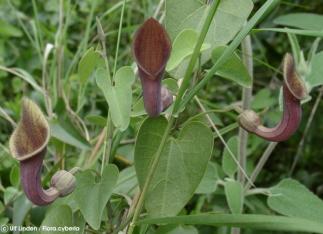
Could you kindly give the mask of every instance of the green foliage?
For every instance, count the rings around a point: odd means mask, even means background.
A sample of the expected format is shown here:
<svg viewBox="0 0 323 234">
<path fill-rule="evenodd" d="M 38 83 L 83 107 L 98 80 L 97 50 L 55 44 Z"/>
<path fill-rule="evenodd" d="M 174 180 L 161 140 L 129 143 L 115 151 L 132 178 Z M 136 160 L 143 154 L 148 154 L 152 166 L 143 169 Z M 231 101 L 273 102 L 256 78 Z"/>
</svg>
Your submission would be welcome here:
<svg viewBox="0 0 323 234">
<path fill-rule="evenodd" d="M 222 77 L 233 81 L 238 83 L 240 85 L 246 87 L 251 87 L 252 83 L 252 80 L 246 68 L 240 59 L 237 54 L 233 53 L 227 60 L 218 70 L 216 74 Z M 215 63 L 218 60 L 223 53 L 226 48 L 226 47 L 222 46 L 224 47 L 218 47 L 213 50 L 212 55 L 212 59 Z"/>
<path fill-rule="evenodd" d="M 114 125 L 122 131 L 126 130 L 130 122 L 130 118 L 132 99 L 132 94 L 131 87 L 135 79 L 135 76 L 131 67 L 123 67 L 118 70 L 115 76 L 115 80 L 112 84 L 108 77 L 106 70 L 102 68 L 99 68 L 96 73 L 96 80 L 97 84 L 103 93 L 109 105 L 111 112 L 111 117 Z"/>
<path fill-rule="evenodd" d="M 302 218 L 321 223 L 323 216 L 323 201 L 316 196 L 311 192 L 303 185 L 297 181 L 290 179 L 283 179 L 278 185 L 274 187 L 270 190 L 272 194 L 268 199 L 268 204 L 270 208 L 281 214 L 288 216 Z"/>
<path fill-rule="evenodd" d="M 195 193 L 202 194 L 206 194 L 215 192 L 217 188 L 217 186 L 215 182 L 218 180 L 219 176 L 218 176 L 216 164 L 212 162 L 209 162 L 206 169 L 205 173 L 198 187 L 195 192 Z"/>
<path fill-rule="evenodd" d="M 275 8 L 272 14 L 267 14 L 279 0 L 258 1 L 246 0 L 222 0 L 216 12 L 197 57 L 181 100 L 178 95 L 182 85 L 182 80 L 212 5 L 218 1 L 194 0 L 167 0 L 159 6 L 159 0 L 75 1 L 33 1 L 11 0 L 0 2 L 0 225 L 68 227 L 75 226 L 81 230 L 67 233 L 118 233 L 128 228 L 135 211 L 139 211 L 138 219 L 132 220 L 136 225 L 135 233 L 179 234 L 216 233 L 229 233 L 232 226 L 243 228 L 242 234 L 299 232 L 322 233 L 322 160 L 312 155 L 321 155 L 322 127 L 321 115 L 322 103 L 318 98 L 318 108 L 311 124 L 310 117 L 319 86 L 323 85 L 322 54 L 322 3 L 318 1 L 293 1 Z M 252 87 L 251 108 L 261 116 L 265 125 L 271 126 L 279 121 L 281 114 L 278 107 L 282 76 L 280 65 L 285 52 L 292 52 L 296 62 L 297 70 L 308 86 L 312 100 L 303 101 L 303 118 L 300 129 L 291 139 L 277 146 L 255 180 L 256 188 L 246 189 L 237 177 L 238 166 L 217 134 L 211 131 L 216 127 L 235 156 L 239 156 L 240 143 L 237 119 L 243 88 Z M 21 114 L 21 100 L 24 95 L 33 99 L 47 116 L 51 129 L 51 136 L 41 175 L 43 187 L 49 188 L 51 176 L 58 170 L 78 167 L 76 190 L 69 196 L 57 199 L 53 204 L 43 207 L 33 205 L 23 193 L 18 162 L 10 156 L 8 139 Z M 138 27 L 150 16 L 164 23 L 172 42 L 172 51 L 162 83 L 181 104 L 179 113 L 172 114 L 172 105 L 158 118 L 146 119 L 141 88 L 131 51 L 133 36 Z M 265 141 L 249 133 L 246 151 L 248 164 L 244 169 L 249 175 L 261 158 L 266 146 Z M 240 43 L 250 31 L 253 53 L 253 82 L 244 64 L 248 62 Z M 151 178 L 141 211 L 137 202 L 142 198 L 144 182 Z M 153 171 L 152 164 L 159 148 L 161 153 Z M 165 130 L 170 129 L 165 136 L 165 145 L 160 148 Z M 292 173 L 290 166 L 294 159 L 297 165 Z M 97 33 L 98 21 L 102 26 L 103 33 Z M 283 179 L 290 173 L 295 180 Z M 38 233 L 63 233 L 44 230 Z M 274 24 L 283 28 L 265 28 Z"/>
<path fill-rule="evenodd" d="M 92 75 L 97 67 L 104 66 L 104 61 L 102 57 L 99 52 L 95 51 L 94 48 L 89 48 L 84 54 L 79 63 L 78 68 L 78 73 L 80 80 L 81 84 L 82 83 L 86 82 L 88 78 Z"/>
<path fill-rule="evenodd" d="M 94 174 L 89 170 L 82 172 L 77 175 L 77 187 L 74 193 L 74 198 L 80 209 L 87 223 L 95 230 L 99 229 L 102 217 L 103 212 L 117 182 L 119 172 L 117 167 L 113 165 L 107 165 L 104 170 L 101 178 L 99 182 L 96 182 Z"/>
<path fill-rule="evenodd" d="M 227 148 L 224 149 L 222 156 L 222 168 L 226 175 L 232 178 L 237 171 L 237 165 L 233 158 L 231 157 L 235 156 L 236 158 L 238 151 L 238 138 L 236 135 L 228 140 L 227 144 L 229 148 L 233 154 L 233 156 L 230 154 Z"/>
<path fill-rule="evenodd" d="M 193 51 L 198 39 L 198 33 L 193 30 L 189 29 L 186 29 L 179 33 L 177 37 L 176 37 L 172 46 L 172 51 L 167 65 L 166 70 L 170 71 L 177 67 L 184 59 L 193 53 Z M 204 44 L 203 46 L 202 44 L 201 52 L 209 48 L 211 46 L 208 44 Z"/>
<path fill-rule="evenodd" d="M 223 225 L 233 227 L 237 227 L 260 230 L 268 230 L 285 231 L 298 232 L 319 233 L 323 233 L 323 226 L 321 222 L 318 223 L 304 219 L 296 218 L 292 218 L 280 216 L 260 215 L 243 215 L 239 214 L 235 215 L 225 214 L 200 214 L 198 215 L 194 215 L 171 217 L 150 219 L 146 219 L 139 222 L 141 224 L 179 224 L 202 225 L 221 226 Z"/>
<path fill-rule="evenodd" d="M 319 86 L 323 84 L 323 80 L 322 75 L 323 69 L 322 65 L 323 61 L 323 52 L 321 52 L 316 54 L 315 54 L 312 60 L 310 71 L 309 75 L 306 78 L 306 82 L 309 84 L 310 88 L 315 88 L 313 87 Z"/>
<path fill-rule="evenodd" d="M 243 197 L 244 189 L 241 183 L 239 182 L 230 180 L 225 182 L 224 187 L 226 198 L 227 201 L 232 214 L 238 214 L 242 213 L 243 203 Z"/>
<path fill-rule="evenodd" d="M 145 204 L 148 211 L 151 216 L 164 216 L 175 215 L 181 210 L 191 197 L 199 184 L 205 172 L 211 153 L 213 145 L 213 136 L 209 129 L 204 124 L 197 122 L 188 122 L 182 128 L 177 138 L 169 138 L 164 149 L 148 190 Z M 138 133 L 135 151 L 135 166 L 140 186 L 142 187 L 148 175 L 149 167 L 161 141 L 163 131 L 167 124 L 167 120 L 162 117 L 155 119 L 148 119 L 144 121 Z"/>
<path fill-rule="evenodd" d="M 274 21 L 274 23 L 281 25 L 298 28 L 310 30 L 322 30 L 323 28 L 323 16 L 318 14 L 306 13 L 292 13 L 290 14 L 284 15 L 277 17 Z"/>
</svg>

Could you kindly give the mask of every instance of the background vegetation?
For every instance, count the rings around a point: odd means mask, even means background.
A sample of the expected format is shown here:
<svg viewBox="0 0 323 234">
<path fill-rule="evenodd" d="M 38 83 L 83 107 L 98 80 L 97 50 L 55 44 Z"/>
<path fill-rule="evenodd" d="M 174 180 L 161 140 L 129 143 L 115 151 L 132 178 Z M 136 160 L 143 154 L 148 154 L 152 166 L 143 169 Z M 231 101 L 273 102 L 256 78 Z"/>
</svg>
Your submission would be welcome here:
<svg viewBox="0 0 323 234">
<path fill-rule="evenodd" d="M 19 176 L 19 164 L 9 155 L 8 140 L 15 124 L 19 120 L 22 97 L 27 96 L 38 102 L 46 113 L 45 99 L 40 91 L 45 84 L 53 109 L 51 121 L 52 137 L 49 150 L 44 167 L 44 184 L 48 184 L 51 175 L 59 168 L 71 168 L 76 166 L 101 172 L 101 158 L 104 142 L 101 141 L 107 121 L 108 106 L 93 77 L 82 77 L 86 71 L 80 70 L 79 63 L 85 52 L 91 47 L 100 48 L 95 17 L 99 18 L 106 36 L 107 56 L 112 69 L 128 65 L 134 66 L 131 48 L 134 31 L 150 16 L 163 17 L 164 9 L 158 9 L 160 0 L 129 0 L 126 5 L 117 62 L 115 62 L 122 0 L 43 1 L 0 0 L 0 183 L 0 224 L 13 223 L 24 225 L 41 225 L 51 207 L 33 207 L 24 203 Z M 303 120 L 300 128 L 292 138 L 285 142 L 278 144 L 254 184 L 260 188 L 273 186 L 286 177 L 291 177 L 301 182 L 314 193 L 323 198 L 323 160 L 322 162 L 323 123 L 321 119 L 323 104 L 321 100 L 323 89 L 318 87 L 311 91 L 312 100 L 303 106 Z M 285 53 L 292 50 L 286 33 L 267 31 L 253 31 L 251 35 L 254 55 L 254 100 L 251 106 L 265 112 L 267 120 L 273 124 L 277 122 L 281 115 L 278 102 L 279 88 L 281 84 L 280 64 Z M 85 225 L 85 229 L 90 233 L 94 233 L 114 229 L 137 190 L 135 174 L 133 169 L 134 141 L 144 116 L 132 117 L 129 128 L 124 132 L 117 132 L 113 138 L 110 162 L 117 165 L 126 184 L 119 181 L 107 209 L 114 212 L 103 212 L 103 220 L 110 220 L 101 224 L 97 232 L 92 226 Z M 230 81 L 216 78 L 211 80 L 198 96 L 207 109 L 222 109 L 229 105 L 241 101 L 241 86 Z M 193 214 L 208 211 L 229 211 L 222 187 L 214 190 L 211 183 L 201 188 L 208 190 L 194 195 L 181 213 Z M 323 14 L 323 5 L 321 1 L 290 0 L 282 2 L 258 27 L 277 27 L 274 22 L 277 17 L 288 13 L 303 12 Z M 254 136 L 249 137 L 247 170 L 250 174 L 269 143 Z M 197 228 L 201 233 L 227 233 L 229 228 L 217 228 L 200 226 L 192 227 L 181 226 L 180 228 L 172 226 L 167 230 L 159 229 L 160 233 L 180 233 L 196 233 Z M 275 213 L 266 204 L 266 199 L 261 195 L 252 197 L 246 201 L 246 213 L 271 214 Z M 217 170 L 215 177 L 224 177 L 221 167 L 224 148 L 220 140 L 216 138 L 212 159 L 213 165 Z M 237 116 L 234 112 L 210 113 L 215 124 L 220 128 L 234 124 Z M 200 107 L 192 101 L 179 120 L 178 125 L 191 116 L 200 112 Z M 296 36 L 305 55 L 310 51 L 315 37 Z M 140 82 L 136 79 L 133 89 L 133 100 L 139 100 L 141 93 Z M 224 135 L 226 141 L 237 134 L 238 127 Z M 253 14 L 266 1 L 254 1 Z M 73 202 L 61 199 L 54 204 L 67 203 L 73 207 Z M 245 233 L 260 233 L 248 229 Z M 312 26 L 323 28 L 322 24 Z M 124 198 L 116 194 L 126 194 Z M 309 117 L 315 112 L 313 120 Z M 241 49 L 236 51 L 241 56 Z M 319 45 L 318 52 L 323 48 Z M 49 54 L 44 56 L 46 49 Z M 206 63 L 205 68 L 211 67 Z"/>
</svg>

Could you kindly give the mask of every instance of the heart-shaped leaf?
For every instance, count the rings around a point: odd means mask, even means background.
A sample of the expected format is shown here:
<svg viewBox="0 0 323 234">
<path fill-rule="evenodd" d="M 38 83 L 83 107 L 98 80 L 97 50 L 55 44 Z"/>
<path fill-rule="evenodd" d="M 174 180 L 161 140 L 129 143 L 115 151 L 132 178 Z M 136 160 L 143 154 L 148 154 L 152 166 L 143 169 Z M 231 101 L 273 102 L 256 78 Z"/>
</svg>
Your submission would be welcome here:
<svg viewBox="0 0 323 234">
<path fill-rule="evenodd" d="M 81 212 L 84 217 L 86 221 L 92 228 L 96 230 L 100 227 L 100 223 L 102 218 L 103 211 L 111 195 L 118 178 L 118 168 L 114 165 L 108 165 L 104 170 L 100 181 L 96 182 L 94 173 L 89 170 L 77 174 L 77 187 L 74 193 L 74 197 L 80 208 Z"/>
<path fill-rule="evenodd" d="M 73 227 L 72 211 L 69 206 L 63 205 L 61 206 L 56 206 L 51 209 L 47 213 L 45 218 L 43 221 L 41 226 L 44 227 L 58 228 L 58 227 L 62 228 L 63 227 Z M 47 233 L 58 233 L 58 232 L 46 230 L 47 229 L 43 229 L 39 232 L 42 234 Z"/>
<path fill-rule="evenodd" d="M 158 217 L 163 216 L 176 215 L 185 205 L 189 200 L 200 183 L 206 169 L 213 147 L 213 135 L 209 128 L 200 122 L 187 122 L 181 129 L 177 138 L 169 137 L 165 146 L 161 154 L 160 159 L 156 168 L 149 187 L 147 193 L 145 204 L 146 208 L 151 216 Z M 142 188 L 146 180 L 151 163 L 160 144 L 163 133 L 167 125 L 167 121 L 164 117 L 146 119 L 140 128 L 136 142 L 135 151 L 135 165 L 140 187 Z"/>
<path fill-rule="evenodd" d="M 193 53 L 196 44 L 198 39 L 198 33 L 195 31 L 190 29 L 186 29 L 181 32 L 175 39 L 173 44 L 172 49 L 171 55 L 166 68 L 167 71 L 170 71 L 177 67 L 184 59 Z M 201 52 L 211 47 L 210 46 L 209 44 L 203 44 L 201 48 Z"/>
<path fill-rule="evenodd" d="M 225 1 L 221 1 L 219 7 L 213 20 L 205 42 L 210 44 L 214 47 L 227 44 L 236 34 L 245 22 L 253 7 L 253 2 L 250 0 L 227 0 Z M 199 32 L 201 29 L 210 7 L 210 5 L 201 3 L 203 1 L 195 0 L 166 0 L 166 28 L 172 39 L 174 39 L 183 29 L 192 29 Z"/>
<path fill-rule="evenodd" d="M 104 61 L 102 57 L 99 52 L 94 50 L 94 48 L 89 48 L 84 54 L 79 63 L 78 68 L 78 73 L 80 80 L 81 83 L 84 83 L 90 76 L 95 70 L 99 65 L 104 66 Z"/>
<path fill-rule="evenodd" d="M 120 131 L 126 130 L 128 126 L 130 121 L 130 117 L 132 100 L 132 91 L 131 87 L 135 80 L 135 75 L 131 67 L 122 67 L 116 72 L 114 84 L 108 79 L 107 71 L 103 68 L 99 68 L 96 73 L 96 81 L 98 86 L 103 93 L 108 103 L 113 123 Z"/>
<path fill-rule="evenodd" d="M 202 65 L 211 58 L 211 50 L 219 46 L 225 45 L 231 41 L 246 21 L 253 7 L 253 2 L 250 0 L 227 0 L 225 1 L 220 1 L 220 3 L 214 18 L 211 24 L 205 39 L 204 43 L 211 45 L 211 49 L 204 50 L 201 54 L 201 60 L 200 62 Z M 207 16 L 211 6 L 204 1 L 194 0 L 166 0 L 166 13 L 165 24 L 171 38 L 173 41 L 179 34 L 179 33 L 186 29 L 190 29 L 199 32 L 202 30 L 203 24 Z M 183 77 L 189 62 L 187 58 L 179 66 L 170 73 L 175 77 Z"/>
<path fill-rule="evenodd" d="M 245 66 L 242 62 L 238 55 L 234 52 L 229 58 L 226 63 L 225 63 L 220 67 L 216 73 L 218 75 L 222 77 L 233 81 L 244 87 L 250 87 L 252 82 L 252 80 Z M 222 46 L 215 48 L 212 53 L 212 59 L 215 63 L 218 60 L 225 50 L 227 46 Z"/>
</svg>

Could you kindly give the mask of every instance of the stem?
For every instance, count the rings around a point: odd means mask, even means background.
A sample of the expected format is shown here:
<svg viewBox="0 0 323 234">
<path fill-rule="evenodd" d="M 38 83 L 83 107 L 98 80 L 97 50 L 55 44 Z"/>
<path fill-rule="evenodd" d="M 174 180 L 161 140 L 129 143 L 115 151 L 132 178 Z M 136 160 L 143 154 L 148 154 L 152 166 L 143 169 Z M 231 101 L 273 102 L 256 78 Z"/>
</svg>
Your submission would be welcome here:
<svg viewBox="0 0 323 234">
<path fill-rule="evenodd" d="M 276 147 L 278 143 L 279 142 L 271 142 L 267 147 L 257 164 L 255 169 L 254 170 L 251 175 L 251 181 L 254 182 L 259 174 L 263 168 L 269 157 L 273 151 Z M 250 183 L 247 183 L 245 187 L 245 191 L 247 191 L 250 189 L 251 185 Z"/>
<path fill-rule="evenodd" d="M 245 177 L 252 185 L 252 183 L 249 178 L 243 167 L 242 169 L 242 167 L 237 159 L 237 158 L 232 151 L 225 141 L 220 132 L 218 128 L 217 128 L 208 114 L 206 114 L 206 117 L 217 135 L 220 139 L 224 146 L 226 148 L 232 159 L 235 163 L 241 172 L 244 179 Z M 195 99 L 201 109 L 205 114 L 206 110 L 203 105 L 200 101 L 196 95 Z"/>
<path fill-rule="evenodd" d="M 9 122 L 12 126 L 13 127 L 15 128 L 17 125 L 17 123 L 11 118 L 9 114 L 7 114 L 7 113 L 0 105 L 0 116 L 1 116 Z"/>
<path fill-rule="evenodd" d="M 122 27 L 124 15 L 125 8 L 126 2 L 126 0 L 124 0 L 123 3 L 121 13 L 119 27 L 117 40 L 116 51 L 114 64 L 113 71 L 113 81 L 116 73 L 116 71 L 118 58 L 120 43 L 121 35 L 122 31 Z"/>
<path fill-rule="evenodd" d="M 154 159 L 152 163 L 145 182 L 137 204 L 135 208 L 134 214 L 131 222 L 129 227 L 128 234 L 132 234 L 134 230 L 135 224 L 139 217 L 142 209 L 147 191 L 152 178 L 159 161 L 162 151 L 164 147 L 173 124 L 175 120 L 174 117 L 174 113 L 176 113 L 180 105 L 180 102 L 185 91 L 189 85 L 191 77 L 192 72 L 196 63 L 198 57 L 200 53 L 200 50 L 209 29 L 209 28 L 220 2 L 220 0 L 213 2 L 211 7 L 208 13 L 208 15 L 205 21 L 197 42 L 195 46 L 193 54 L 191 58 L 187 69 L 181 86 L 180 87 L 177 98 L 176 98 L 172 112 L 169 119 L 168 124 L 165 130 L 160 144 L 157 151 Z"/>
<path fill-rule="evenodd" d="M 107 133 L 105 137 L 104 146 L 102 162 L 101 169 L 101 175 L 102 175 L 106 162 L 109 162 L 111 152 L 112 144 L 113 134 L 114 130 L 113 123 L 112 121 L 110 112 L 109 111 L 107 122 Z"/>
<path fill-rule="evenodd" d="M 238 171 L 237 179 L 243 186 L 245 182 L 245 178 L 242 170 L 246 171 L 247 151 L 248 135 L 249 135 L 247 131 L 240 127 L 239 130 L 239 142 L 238 157 L 239 165 L 242 167 Z M 250 35 L 249 35 L 242 41 L 241 45 L 242 51 L 242 58 L 243 62 L 247 68 L 249 74 L 253 82 L 253 55 L 251 39 Z M 250 109 L 252 96 L 252 84 L 250 88 L 248 88 L 244 87 L 242 93 L 242 109 L 244 110 L 246 109 Z M 239 234 L 240 232 L 240 228 L 232 228 L 231 231 L 232 234 Z M 244 200 L 244 194 L 240 194 L 242 195 L 242 200 Z"/>
<path fill-rule="evenodd" d="M 314 105 L 311 112 L 306 125 L 303 135 L 300 142 L 298 146 L 297 152 L 293 162 L 292 166 L 290 170 L 289 176 L 291 177 L 294 171 L 298 161 L 302 153 L 305 142 L 305 140 L 310 128 L 313 121 L 313 119 L 316 113 L 320 102 L 322 98 L 323 92 L 323 88 L 321 88 L 317 97 Z"/>
<path fill-rule="evenodd" d="M 262 19 L 264 15 L 271 11 L 280 1 L 281 0 L 267 0 L 265 4 L 262 5 L 262 6 L 253 16 L 237 35 L 235 38 L 225 50 L 224 52 L 217 61 L 208 72 L 204 78 L 186 95 L 185 99 L 181 102 L 181 107 L 185 107 L 190 100 L 195 96 L 197 92 L 202 89 L 213 76 L 220 67 L 227 61 L 230 56 L 234 51 L 240 44 L 242 40 L 246 37 L 253 27 Z"/>
<path fill-rule="evenodd" d="M 249 74 L 252 80 L 253 80 L 253 54 L 252 49 L 251 38 L 249 34 L 243 41 L 241 45 L 242 47 L 242 58 L 243 62 L 247 68 Z M 242 168 L 245 169 L 246 167 L 246 158 L 248 138 L 248 132 L 244 130 L 244 129 L 240 127 L 239 130 L 239 152 L 238 156 L 239 158 L 239 162 Z M 243 88 L 242 101 L 242 106 L 243 110 L 248 109 L 250 109 L 252 96 L 252 84 L 250 88 Z M 239 170 L 238 173 L 238 181 L 240 181 L 242 185 L 243 183 L 244 185 L 245 180 L 241 170 Z"/>
<path fill-rule="evenodd" d="M 112 141 L 114 129 L 112 120 L 110 110 L 109 110 L 107 122 L 107 133 L 105 137 L 104 144 L 104 148 L 102 161 L 101 170 L 101 175 L 103 172 L 106 161 L 109 161 L 112 145 Z M 101 24 L 99 18 L 96 18 L 97 25 L 98 31 L 98 35 L 101 42 L 102 48 L 102 55 L 104 59 L 108 76 L 107 79 L 109 79 L 109 82 L 112 82 L 110 74 L 109 62 L 108 61 L 106 48 L 105 41 L 106 43 L 105 36 L 105 35 Z"/>
<path fill-rule="evenodd" d="M 151 165 L 146 179 L 142 190 L 137 204 L 134 213 L 132 220 L 129 227 L 128 234 L 132 234 L 135 226 L 135 223 L 138 219 L 141 212 L 146 194 L 148 190 L 148 188 L 152 179 L 157 166 L 163 149 L 166 142 L 172 126 L 175 120 L 173 116 L 171 116 L 162 138 L 160 145 L 157 151 L 154 159 Z"/>
<path fill-rule="evenodd" d="M 155 18 L 157 18 L 159 13 L 160 13 L 161 10 L 165 1 L 166 0 L 160 0 L 160 1 L 157 7 L 153 16 Z"/>
<path fill-rule="evenodd" d="M 197 42 L 194 49 L 193 53 L 188 66 L 185 73 L 183 80 L 178 92 L 177 97 L 174 104 L 173 113 L 177 114 L 176 113 L 179 109 L 182 98 L 185 92 L 189 86 L 190 85 L 191 77 L 193 71 L 198 58 L 200 54 L 200 50 L 204 41 L 212 21 L 218 8 L 219 4 L 222 0 L 213 1 L 213 2 L 207 16 Z"/>
</svg>

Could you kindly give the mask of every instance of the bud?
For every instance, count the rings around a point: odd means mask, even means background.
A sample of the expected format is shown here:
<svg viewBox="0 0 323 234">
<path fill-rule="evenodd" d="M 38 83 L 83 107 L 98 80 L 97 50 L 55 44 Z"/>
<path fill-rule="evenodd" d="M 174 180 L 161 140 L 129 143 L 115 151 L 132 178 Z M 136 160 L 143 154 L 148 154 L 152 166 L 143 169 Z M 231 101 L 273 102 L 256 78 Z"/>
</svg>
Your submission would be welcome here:
<svg viewBox="0 0 323 234">
<path fill-rule="evenodd" d="M 243 126 L 243 128 L 249 132 L 254 132 L 261 124 L 260 118 L 259 117 L 254 111 L 250 110 L 245 110 L 239 115 L 238 120 L 241 126 Z"/>
<path fill-rule="evenodd" d="M 61 197 L 67 196 L 69 194 L 75 189 L 76 184 L 76 180 L 73 174 L 70 172 L 64 170 L 60 170 L 55 173 L 51 179 L 51 186 L 58 190 Z"/>
</svg>

